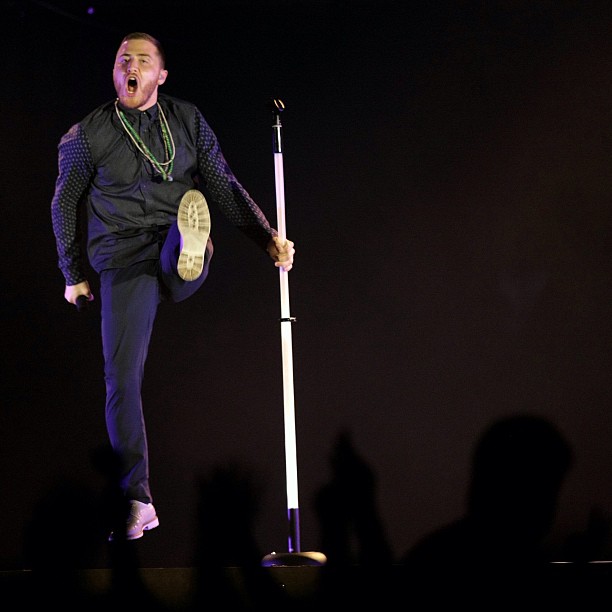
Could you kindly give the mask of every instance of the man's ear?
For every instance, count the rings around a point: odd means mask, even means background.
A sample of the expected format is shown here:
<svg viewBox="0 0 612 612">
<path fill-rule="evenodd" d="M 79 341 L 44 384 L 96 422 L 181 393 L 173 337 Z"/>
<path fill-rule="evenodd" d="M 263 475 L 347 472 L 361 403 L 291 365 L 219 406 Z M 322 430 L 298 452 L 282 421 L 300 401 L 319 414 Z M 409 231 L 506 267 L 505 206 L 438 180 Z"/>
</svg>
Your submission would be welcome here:
<svg viewBox="0 0 612 612">
<path fill-rule="evenodd" d="M 168 75 L 168 71 L 164 69 L 165 70 L 161 70 L 158 79 L 158 85 L 162 85 L 165 81 Z"/>
</svg>

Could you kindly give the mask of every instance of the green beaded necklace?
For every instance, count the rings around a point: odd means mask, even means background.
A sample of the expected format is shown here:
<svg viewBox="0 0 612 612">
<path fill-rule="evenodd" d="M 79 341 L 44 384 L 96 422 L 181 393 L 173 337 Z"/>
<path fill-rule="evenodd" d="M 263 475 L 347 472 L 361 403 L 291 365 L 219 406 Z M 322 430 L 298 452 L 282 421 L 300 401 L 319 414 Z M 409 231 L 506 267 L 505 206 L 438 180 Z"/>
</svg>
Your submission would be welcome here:
<svg viewBox="0 0 612 612">
<path fill-rule="evenodd" d="M 167 161 L 159 162 L 142 140 L 122 111 L 118 108 L 118 100 L 115 100 L 115 107 L 116 113 L 123 127 L 138 150 L 152 165 L 161 175 L 163 180 L 171 182 L 173 179 L 171 175 L 175 156 L 175 147 L 172 135 L 165 115 L 159 103 L 157 103 L 160 115 L 160 123 L 164 145 L 165 154 Z"/>
</svg>

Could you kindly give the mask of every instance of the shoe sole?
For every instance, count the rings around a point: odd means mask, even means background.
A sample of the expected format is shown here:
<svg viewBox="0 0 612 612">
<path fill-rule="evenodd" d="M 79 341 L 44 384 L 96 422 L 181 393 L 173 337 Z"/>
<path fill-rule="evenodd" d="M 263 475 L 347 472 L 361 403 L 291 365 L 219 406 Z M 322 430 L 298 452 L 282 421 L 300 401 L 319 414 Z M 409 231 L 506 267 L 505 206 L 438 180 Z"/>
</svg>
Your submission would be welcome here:
<svg viewBox="0 0 612 612">
<path fill-rule="evenodd" d="M 202 274 L 207 244 L 210 232 L 211 224 L 210 214 L 206 200 L 200 191 L 193 189 L 184 194 L 179 205 L 177 216 L 177 223 L 181 238 L 181 248 L 177 264 L 177 270 L 180 277 L 186 281 L 194 281 Z"/>
</svg>

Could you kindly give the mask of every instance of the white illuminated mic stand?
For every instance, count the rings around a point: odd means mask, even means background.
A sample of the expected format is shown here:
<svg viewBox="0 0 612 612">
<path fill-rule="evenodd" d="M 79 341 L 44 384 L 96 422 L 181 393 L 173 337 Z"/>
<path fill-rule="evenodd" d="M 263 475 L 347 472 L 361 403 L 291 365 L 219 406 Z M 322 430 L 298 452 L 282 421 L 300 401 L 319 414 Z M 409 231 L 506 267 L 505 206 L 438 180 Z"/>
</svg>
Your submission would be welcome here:
<svg viewBox="0 0 612 612">
<path fill-rule="evenodd" d="M 288 273 L 279 267 L 281 314 L 280 322 L 281 332 L 284 411 L 284 424 L 286 471 L 288 526 L 289 530 L 288 543 L 288 552 L 273 552 L 262 558 L 262 565 L 266 567 L 285 566 L 323 566 L 327 560 L 324 554 L 319 552 L 302 552 L 300 544 L 300 532 L 295 425 L 295 414 L 293 384 L 293 371 L 291 326 L 295 320 L 290 314 Z M 286 229 L 284 195 L 283 156 L 281 138 L 281 126 L 280 115 L 286 105 L 280 100 L 276 98 L 273 102 L 274 123 L 273 128 L 273 145 L 276 193 L 278 236 L 286 240 Z"/>
</svg>

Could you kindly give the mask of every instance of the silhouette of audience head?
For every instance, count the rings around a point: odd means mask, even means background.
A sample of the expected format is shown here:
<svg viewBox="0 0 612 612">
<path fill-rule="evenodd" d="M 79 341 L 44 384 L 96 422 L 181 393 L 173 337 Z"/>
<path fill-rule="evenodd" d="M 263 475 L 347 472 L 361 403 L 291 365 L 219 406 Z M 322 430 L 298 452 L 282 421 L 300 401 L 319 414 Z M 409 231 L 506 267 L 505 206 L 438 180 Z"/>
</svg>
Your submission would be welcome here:
<svg viewBox="0 0 612 612">
<path fill-rule="evenodd" d="M 572 464 L 572 451 L 567 442 L 552 423 L 535 415 L 517 415 L 496 422 L 487 430 L 477 445 L 473 456 L 472 477 L 468 497 L 468 514 L 475 520 L 492 529 L 498 525 L 500 536 L 506 540 L 508 546 L 521 546 L 525 553 L 525 547 L 535 547 L 547 534 L 555 518 L 558 496 L 565 477 Z"/>
<path fill-rule="evenodd" d="M 571 447 L 555 426 L 544 418 L 531 414 L 520 414 L 507 417 L 494 423 L 486 430 L 476 445 L 472 458 L 472 472 L 467 494 L 467 508 L 464 516 L 426 536 L 407 553 L 402 560 L 415 564 L 434 564 L 458 558 L 463 563 L 484 565 L 488 563 L 523 564 L 550 560 L 545 540 L 554 522 L 560 490 L 573 461 Z"/>
</svg>

